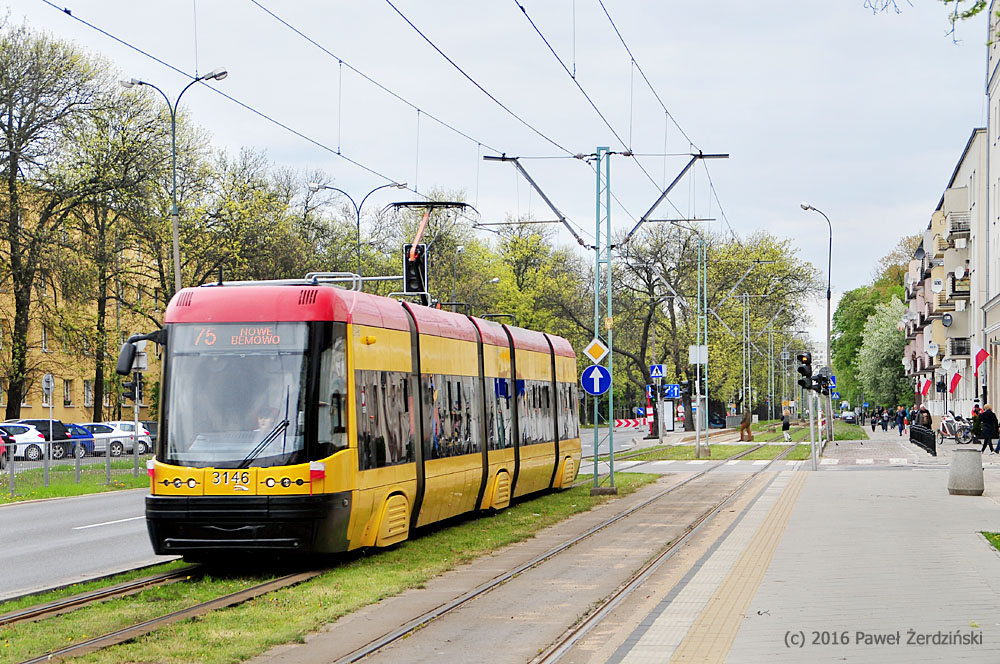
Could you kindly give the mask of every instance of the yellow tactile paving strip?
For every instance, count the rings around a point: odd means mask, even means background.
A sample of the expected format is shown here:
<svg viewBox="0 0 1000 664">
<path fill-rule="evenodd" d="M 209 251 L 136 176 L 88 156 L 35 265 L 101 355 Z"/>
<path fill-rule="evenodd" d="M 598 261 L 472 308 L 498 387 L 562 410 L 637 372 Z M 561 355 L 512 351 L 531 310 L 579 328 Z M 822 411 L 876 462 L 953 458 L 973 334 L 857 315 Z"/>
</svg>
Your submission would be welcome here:
<svg viewBox="0 0 1000 664">
<path fill-rule="evenodd" d="M 723 663 L 728 655 L 743 621 L 745 613 L 760 585 L 782 536 L 807 476 L 797 472 L 725 579 L 712 596 L 671 658 L 669 662 Z"/>
</svg>

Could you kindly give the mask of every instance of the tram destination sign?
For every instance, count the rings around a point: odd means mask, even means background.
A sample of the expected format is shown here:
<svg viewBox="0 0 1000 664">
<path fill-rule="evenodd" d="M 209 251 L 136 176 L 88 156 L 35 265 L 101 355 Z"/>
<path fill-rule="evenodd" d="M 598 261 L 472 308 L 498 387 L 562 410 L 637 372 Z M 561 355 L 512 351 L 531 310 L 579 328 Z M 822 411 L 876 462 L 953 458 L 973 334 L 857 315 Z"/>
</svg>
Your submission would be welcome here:
<svg viewBox="0 0 1000 664">
<path fill-rule="evenodd" d="M 269 323 L 180 324 L 174 327 L 171 343 L 176 352 L 209 351 L 302 350 L 306 345 L 307 325 L 297 322 L 277 322 Z"/>
</svg>

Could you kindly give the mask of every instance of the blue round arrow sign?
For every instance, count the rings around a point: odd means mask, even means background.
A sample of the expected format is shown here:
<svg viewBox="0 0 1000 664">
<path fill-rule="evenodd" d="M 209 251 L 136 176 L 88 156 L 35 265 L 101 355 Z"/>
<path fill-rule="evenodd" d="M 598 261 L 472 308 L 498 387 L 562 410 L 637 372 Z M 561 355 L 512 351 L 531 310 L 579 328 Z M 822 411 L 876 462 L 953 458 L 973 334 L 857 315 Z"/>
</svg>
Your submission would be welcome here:
<svg viewBox="0 0 1000 664">
<path fill-rule="evenodd" d="M 600 365 L 593 365 L 586 368 L 581 375 L 581 384 L 584 390 L 590 395 L 595 396 L 603 394 L 610 388 L 612 380 L 609 370 Z"/>
</svg>

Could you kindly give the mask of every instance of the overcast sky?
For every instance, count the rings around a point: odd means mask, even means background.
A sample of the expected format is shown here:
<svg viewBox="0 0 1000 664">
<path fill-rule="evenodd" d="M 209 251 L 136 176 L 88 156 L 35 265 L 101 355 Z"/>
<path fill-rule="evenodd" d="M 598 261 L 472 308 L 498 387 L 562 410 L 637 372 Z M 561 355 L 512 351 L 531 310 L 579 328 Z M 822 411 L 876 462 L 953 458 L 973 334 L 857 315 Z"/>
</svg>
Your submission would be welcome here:
<svg viewBox="0 0 1000 664">
<path fill-rule="evenodd" d="M 484 155 L 500 153 L 528 158 L 522 162 L 557 207 L 592 241 L 595 218 L 595 177 L 589 165 L 568 155 L 593 153 L 598 145 L 649 156 L 612 158 L 613 224 L 629 229 L 686 163 L 691 149 L 732 155 L 697 167 L 653 217 L 713 217 L 717 232 L 732 229 L 742 237 L 760 228 L 793 240 L 802 256 L 826 272 L 828 231 L 822 216 L 799 209 L 803 200 L 826 212 L 834 225 L 832 282 L 835 295 L 868 282 L 878 259 L 892 249 L 901 236 L 923 230 L 974 127 L 985 125 L 986 18 L 960 24 L 956 44 L 948 33 L 947 8 L 935 0 L 915 0 L 900 13 L 872 15 L 862 0 L 673 2 L 605 0 L 605 5 L 633 56 L 636 68 L 597 0 L 522 0 L 523 14 L 516 1 L 256 1 L 17 0 L 8 4 L 11 18 L 104 55 L 125 76 L 155 82 L 173 99 L 188 80 L 166 64 L 191 75 L 226 66 L 230 77 L 210 85 L 305 136 L 299 136 L 200 85 L 185 92 L 181 109 L 212 134 L 217 146 L 236 152 L 242 145 L 265 152 L 276 165 L 307 171 L 320 168 L 358 201 L 371 189 L 392 180 L 424 193 L 436 188 L 464 194 L 487 222 L 528 215 L 547 220 L 554 217 L 509 164 L 481 161 Z M 417 195 L 388 188 L 370 198 L 365 210 Z M 810 308 L 815 339 L 823 338 L 825 301 Z M 119 39 L 166 63 L 162 64 L 114 40 Z M 435 44 L 466 76 L 426 41 Z M 576 85 L 588 94 L 607 124 Z M 560 243 L 573 241 L 561 230 Z"/>
</svg>

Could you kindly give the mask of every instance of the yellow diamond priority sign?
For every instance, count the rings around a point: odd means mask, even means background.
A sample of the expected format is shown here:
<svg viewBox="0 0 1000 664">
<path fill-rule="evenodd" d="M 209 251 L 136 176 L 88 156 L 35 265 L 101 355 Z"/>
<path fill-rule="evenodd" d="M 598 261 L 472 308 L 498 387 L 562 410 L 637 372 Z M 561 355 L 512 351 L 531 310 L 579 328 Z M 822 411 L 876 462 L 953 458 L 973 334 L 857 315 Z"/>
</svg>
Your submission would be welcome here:
<svg viewBox="0 0 1000 664">
<path fill-rule="evenodd" d="M 583 352 L 594 364 L 598 364 L 605 358 L 609 351 L 606 345 L 598 338 L 594 338 L 583 350 Z"/>
</svg>

